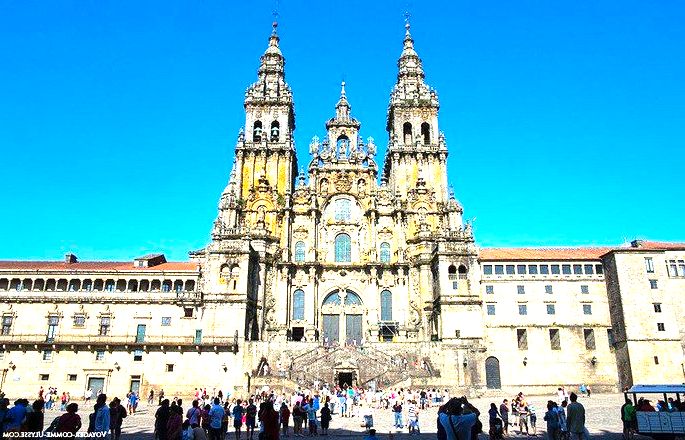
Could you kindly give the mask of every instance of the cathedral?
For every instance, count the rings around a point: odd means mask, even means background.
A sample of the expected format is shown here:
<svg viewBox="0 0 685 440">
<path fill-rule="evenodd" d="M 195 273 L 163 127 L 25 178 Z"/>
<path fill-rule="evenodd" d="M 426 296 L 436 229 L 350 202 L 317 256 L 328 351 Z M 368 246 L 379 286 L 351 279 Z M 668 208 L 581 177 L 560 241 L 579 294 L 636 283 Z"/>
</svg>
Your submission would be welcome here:
<svg viewBox="0 0 685 440">
<path fill-rule="evenodd" d="M 374 138 L 363 139 L 343 83 L 323 138 L 312 137 L 308 157 L 298 160 L 294 143 L 295 116 L 292 91 L 285 80 L 285 64 L 275 23 L 256 80 L 244 93 L 245 125 L 239 132 L 227 187 L 223 190 L 207 247 L 190 253 L 190 262 L 168 262 L 163 254 L 146 255 L 127 262 L 86 262 L 69 253 L 63 261 L 0 261 L 0 388 L 11 397 L 42 387 L 54 386 L 78 396 L 86 390 L 122 393 L 132 390 L 147 394 L 152 389 L 183 395 L 198 387 L 213 387 L 241 395 L 265 385 L 285 389 L 322 384 L 373 387 L 438 387 L 471 394 L 523 389 L 532 394 L 585 383 L 597 390 L 611 391 L 637 383 L 682 383 L 684 378 L 685 314 L 679 296 L 685 288 L 685 244 L 638 240 L 613 247 L 539 248 L 479 248 L 447 181 L 447 142 L 439 126 L 437 92 L 428 85 L 407 23 L 387 112 L 387 153 L 378 159 Z"/>
</svg>

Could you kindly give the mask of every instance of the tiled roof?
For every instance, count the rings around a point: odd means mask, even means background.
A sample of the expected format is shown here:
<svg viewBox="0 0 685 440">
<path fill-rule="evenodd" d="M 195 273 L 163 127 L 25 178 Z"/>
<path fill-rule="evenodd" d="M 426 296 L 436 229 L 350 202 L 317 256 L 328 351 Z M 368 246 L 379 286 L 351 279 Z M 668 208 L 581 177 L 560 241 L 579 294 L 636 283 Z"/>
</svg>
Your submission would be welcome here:
<svg viewBox="0 0 685 440">
<path fill-rule="evenodd" d="M 609 247 L 580 247 L 576 248 L 480 248 L 480 257 L 481 261 L 498 260 L 596 260 L 614 248 Z"/>
<path fill-rule="evenodd" d="M 16 270 L 55 271 L 103 272 L 120 271 L 138 271 L 142 272 L 163 271 L 190 271 L 194 272 L 199 270 L 198 264 L 193 262 L 168 262 L 149 267 L 135 267 L 133 262 L 96 261 L 69 263 L 58 261 L 0 261 L 0 271 L 5 270 Z"/>
</svg>

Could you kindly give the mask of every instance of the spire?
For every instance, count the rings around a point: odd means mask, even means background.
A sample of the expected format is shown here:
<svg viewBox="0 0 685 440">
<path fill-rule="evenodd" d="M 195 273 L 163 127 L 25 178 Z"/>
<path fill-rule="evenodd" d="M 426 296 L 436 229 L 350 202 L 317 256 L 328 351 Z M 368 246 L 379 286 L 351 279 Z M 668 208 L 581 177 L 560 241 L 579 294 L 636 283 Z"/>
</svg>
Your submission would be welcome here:
<svg viewBox="0 0 685 440">
<path fill-rule="evenodd" d="M 403 50 L 398 61 L 399 72 L 398 79 L 405 77 L 418 77 L 422 79 L 424 78 L 424 74 L 421 60 L 414 48 L 414 41 L 410 32 L 410 27 L 409 14 L 405 13 L 405 35 L 403 43 Z"/>
<path fill-rule="evenodd" d="M 290 89 L 285 82 L 285 60 L 279 46 L 280 39 L 278 33 L 278 22 L 274 21 L 266 50 L 260 59 L 260 66 L 258 70 L 258 80 L 250 86 L 246 93 L 246 103 L 250 101 L 271 101 L 292 102 L 292 94 Z"/>
<path fill-rule="evenodd" d="M 341 86 L 341 92 L 339 100 L 336 105 L 336 119 L 349 119 L 350 115 L 350 106 L 348 101 L 347 101 L 345 89 L 345 81 L 342 81 Z"/>
</svg>

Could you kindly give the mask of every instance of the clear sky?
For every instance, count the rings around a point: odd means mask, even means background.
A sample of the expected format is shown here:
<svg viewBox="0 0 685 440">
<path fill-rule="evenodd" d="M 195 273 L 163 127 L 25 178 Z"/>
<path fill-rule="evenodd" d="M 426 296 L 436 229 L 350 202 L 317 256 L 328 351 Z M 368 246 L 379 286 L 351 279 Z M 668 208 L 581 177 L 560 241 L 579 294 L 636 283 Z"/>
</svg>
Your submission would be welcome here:
<svg viewBox="0 0 685 440">
<path fill-rule="evenodd" d="M 187 252 L 206 245 L 220 194 L 228 179 L 236 136 L 243 122 L 243 91 L 255 79 L 260 57 L 267 45 L 275 2 L 189 1 L 58 1 L 0 0 L 0 170 L 0 259 L 59 259 L 69 250 L 83 259 L 126 259 L 159 250 L 172 259 L 187 259 Z M 437 89 L 441 101 L 440 128 L 445 133 L 449 150 L 449 179 L 469 218 L 473 218 L 477 242 L 484 246 L 541 246 L 618 244 L 633 238 L 684 241 L 685 53 L 685 3 L 678 1 L 467 1 L 411 1 L 413 35 L 430 84 Z M 300 163 L 308 163 L 307 145 L 313 135 L 323 135 L 344 78 L 353 113 L 362 123 L 362 135 L 376 138 L 382 159 L 387 141 L 385 115 L 402 45 L 404 1 L 344 1 L 280 1 L 279 34 L 286 61 L 286 78 L 294 92 L 297 119 L 296 140 Z"/>
</svg>

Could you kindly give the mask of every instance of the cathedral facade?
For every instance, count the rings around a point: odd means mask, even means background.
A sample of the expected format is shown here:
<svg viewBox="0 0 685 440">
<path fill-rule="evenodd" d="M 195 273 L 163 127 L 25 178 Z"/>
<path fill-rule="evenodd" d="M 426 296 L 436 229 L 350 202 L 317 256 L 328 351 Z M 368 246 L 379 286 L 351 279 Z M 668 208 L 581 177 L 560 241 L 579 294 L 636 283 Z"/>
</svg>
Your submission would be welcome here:
<svg viewBox="0 0 685 440">
<path fill-rule="evenodd" d="M 206 248 L 191 252 L 189 262 L 167 262 L 163 255 L 148 255 L 129 262 L 81 262 L 71 253 L 61 262 L 0 262 L 1 389 L 15 397 L 41 385 L 80 394 L 86 389 L 118 392 L 154 389 L 183 394 L 197 387 L 215 387 L 240 393 L 264 385 L 291 388 L 325 383 L 373 386 L 438 387 L 473 393 L 504 389 L 547 392 L 561 385 L 588 384 L 598 390 L 613 390 L 639 382 L 682 382 L 685 324 L 680 295 L 685 287 L 685 244 L 635 241 L 630 245 L 602 248 L 482 249 L 476 246 L 471 225 L 462 221 L 463 208 L 449 189 L 446 168 L 448 149 L 439 125 L 437 92 L 426 84 L 422 64 L 407 26 L 387 114 L 387 153 L 378 159 L 374 139 L 361 137 L 359 121 L 353 117 L 344 84 L 323 138 L 312 138 L 307 159 L 299 163 L 294 143 L 295 116 L 292 91 L 285 80 L 285 63 L 275 25 L 254 83 L 245 91 L 245 128 L 239 131 L 233 165 Z"/>
</svg>

